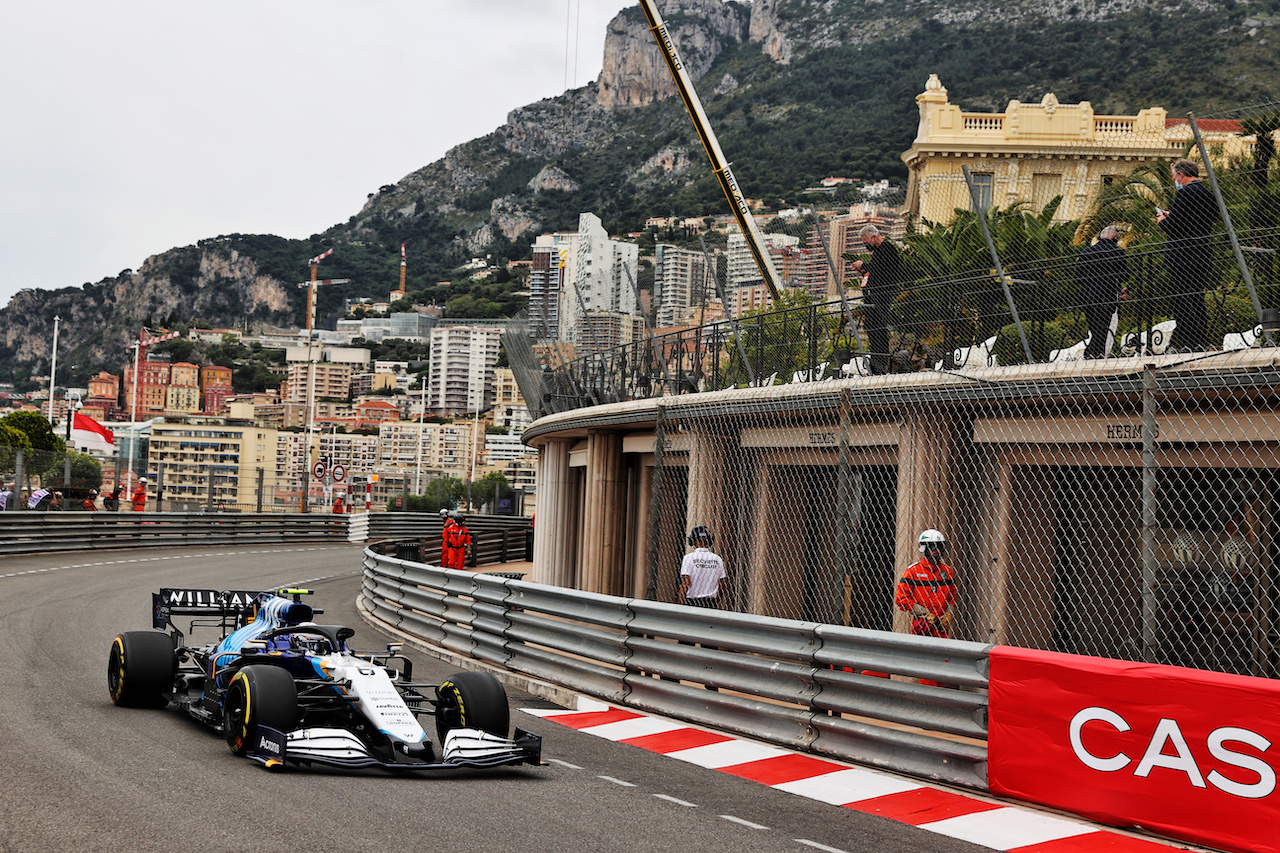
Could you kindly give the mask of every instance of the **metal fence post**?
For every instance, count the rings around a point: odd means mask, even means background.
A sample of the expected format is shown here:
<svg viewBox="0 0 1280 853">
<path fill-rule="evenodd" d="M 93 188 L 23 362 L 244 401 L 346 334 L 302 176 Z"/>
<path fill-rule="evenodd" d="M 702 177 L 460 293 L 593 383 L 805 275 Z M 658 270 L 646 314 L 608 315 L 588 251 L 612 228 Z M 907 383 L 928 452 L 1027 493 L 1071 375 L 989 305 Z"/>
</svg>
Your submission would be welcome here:
<svg viewBox="0 0 1280 853">
<path fill-rule="evenodd" d="M 1224 223 L 1225 230 L 1236 259 L 1237 264 L 1247 288 L 1258 322 L 1262 323 L 1262 307 L 1254 285 L 1251 273 L 1245 260 L 1235 232 L 1230 214 L 1217 182 L 1216 175 L 1205 144 L 1196 120 L 1192 113 L 1188 113 L 1189 122 L 1194 135 L 1199 152 L 1206 169 L 1211 187 Z M 1272 332 L 1264 329 L 1267 343 L 1273 343 Z"/>
<path fill-rule="evenodd" d="M 994 264 L 1028 364 L 1035 361 L 1018 314 L 1017 308 L 1009 287 L 1009 279 L 1006 275 L 1000 258 L 990 233 L 986 217 L 986 209 L 982 207 L 978 193 L 966 164 L 962 166 L 963 175 L 969 190 L 973 206 L 980 223 L 982 232 Z"/>
<path fill-rule="evenodd" d="M 1147 363 L 1143 371 L 1142 414 L 1143 418 L 1142 433 L 1142 590 L 1141 594 L 1143 661 L 1155 663 L 1157 606 L 1156 595 L 1156 569 L 1155 546 L 1157 469 L 1155 446 L 1158 426 L 1157 418 L 1156 381 L 1155 364 Z"/>
<path fill-rule="evenodd" d="M 654 462 L 653 482 L 650 503 L 649 535 L 647 563 L 648 572 L 646 598 L 652 601 L 657 601 L 659 558 L 661 498 L 664 447 L 665 441 L 665 406 L 658 405 L 655 427 Z"/>
<path fill-rule="evenodd" d="M 15 467 L 14 496 L 10 499 L 16 502 L 16 508 L 19 510 L 26 510 L 26 502 L 21 499 L 25 472 L 24 467 L 24 449 L 18 448 L 15 454 Z"/>
</svg>

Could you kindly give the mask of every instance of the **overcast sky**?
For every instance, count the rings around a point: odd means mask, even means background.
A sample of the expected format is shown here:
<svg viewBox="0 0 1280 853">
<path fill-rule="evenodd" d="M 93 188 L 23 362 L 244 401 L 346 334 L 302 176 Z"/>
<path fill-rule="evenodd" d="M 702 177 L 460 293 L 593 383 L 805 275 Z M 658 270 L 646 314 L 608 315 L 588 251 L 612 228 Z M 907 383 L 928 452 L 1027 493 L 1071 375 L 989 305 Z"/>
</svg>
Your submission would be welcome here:
<svg viewBox="0 0 1280 853">
<path fill-rule="evenodd" d="M 0 289 L 0 306 L 20 289 L 76 287 L 139 265 L 150 255 L 224 233 L 268 233 L 301 239 L 345 220 L 360 209 L 368 194 L 440 158 L 451 147 L 496 129 L 510 110 L 585 84 L 599 76 L 606 24 L 629 0 L 71 0 L 7 3 L 0 43 Z"/>
</svg>

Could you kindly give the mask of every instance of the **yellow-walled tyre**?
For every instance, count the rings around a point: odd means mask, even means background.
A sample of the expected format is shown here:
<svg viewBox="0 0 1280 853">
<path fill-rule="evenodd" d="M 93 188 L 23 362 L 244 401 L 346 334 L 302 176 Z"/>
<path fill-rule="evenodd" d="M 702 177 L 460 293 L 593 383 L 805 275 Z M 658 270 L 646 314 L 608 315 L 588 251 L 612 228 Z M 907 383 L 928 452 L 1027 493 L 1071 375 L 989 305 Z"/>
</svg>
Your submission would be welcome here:
<svg viewBox="0 0 1280 853">
<path fill-rule="evenodd" d="M 286 733 L 293 730 L 297 722 L 298 710 L 296 686 L 290 673 L 280 667 L 269 665 L 245 666 L 234 675 L 222 698 L 224 735 L 231 751 L 237 755 L 243 755 L 251 749 L 257 740 L 258 727 L 264 725 Z"/>
<path fill-rule="evenodd" d="M 437 733 L 442 747 L 449 731 L 456 728 L 473 728 L 507 738 L 510 724 L 510 713 L 505 689 L 500 681 L 490 673 L 476 672 L 462 672 L 453 675 L 439 685 L 437 691 L 439 703 L 436 710 Z"/>
<path fill-rule="evenodd" d="M 172 639 L 166 634 L 149 631 L 134 631 L 119 634 L 112 643 L 107 669 L 108 687 L 113 704 L 124 707 L 163 707 L 168 704 L 167 694 L 173 690 L 177 664 L 177 659 Z"/>
</svg>

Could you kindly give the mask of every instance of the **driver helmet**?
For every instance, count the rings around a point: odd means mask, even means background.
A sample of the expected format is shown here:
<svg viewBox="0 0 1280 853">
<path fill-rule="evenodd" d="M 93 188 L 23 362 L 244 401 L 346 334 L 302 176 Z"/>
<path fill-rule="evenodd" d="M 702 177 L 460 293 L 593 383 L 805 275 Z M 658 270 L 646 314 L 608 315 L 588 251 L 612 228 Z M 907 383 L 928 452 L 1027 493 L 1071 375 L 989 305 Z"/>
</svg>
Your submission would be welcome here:
<svg viewBox="0 0 1280 853">
<path fill-rule="evenodd" d="M 947 542 L 945 536 L 939 531 L 935 529 L 927 529 L 920 534 L 918 542 L 919 551 L 923 554 L 930 555 L 930 552 L 940 559 L 944 552 Z"/>
</svg>

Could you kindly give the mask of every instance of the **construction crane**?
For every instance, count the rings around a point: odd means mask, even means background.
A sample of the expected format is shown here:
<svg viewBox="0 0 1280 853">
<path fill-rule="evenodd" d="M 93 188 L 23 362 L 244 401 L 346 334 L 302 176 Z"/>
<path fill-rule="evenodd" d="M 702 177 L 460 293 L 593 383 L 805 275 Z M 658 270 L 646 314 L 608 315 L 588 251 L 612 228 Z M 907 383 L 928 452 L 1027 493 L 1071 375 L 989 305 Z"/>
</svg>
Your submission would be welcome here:
<svg viewBox="0 0 1280 853">
<path fill-rule="evenodd" d="M 332 255 L 334 249 L 329 249 L 309 261 L 310 269 L 310 278 L 308 282 L 299 283 L 298 287 L 308 287 L 306 318 L 306 328 L 309 333 L 315 327 L 316 297 L 316 288 L 324 285 L 350 283 L 350 279 L 334 279 L 318 280 L 318 265 L 324 259 Z"/>
</svg>

